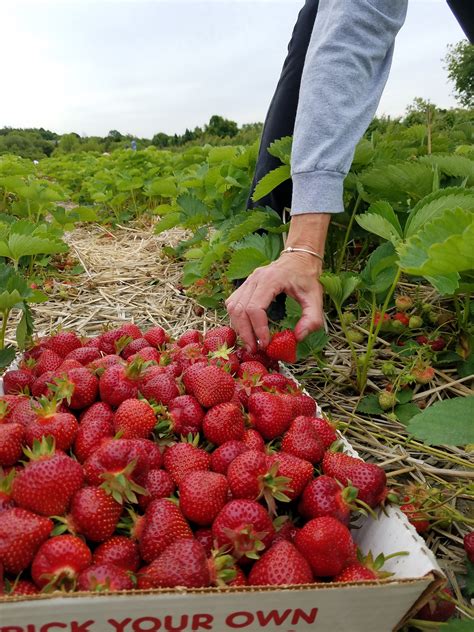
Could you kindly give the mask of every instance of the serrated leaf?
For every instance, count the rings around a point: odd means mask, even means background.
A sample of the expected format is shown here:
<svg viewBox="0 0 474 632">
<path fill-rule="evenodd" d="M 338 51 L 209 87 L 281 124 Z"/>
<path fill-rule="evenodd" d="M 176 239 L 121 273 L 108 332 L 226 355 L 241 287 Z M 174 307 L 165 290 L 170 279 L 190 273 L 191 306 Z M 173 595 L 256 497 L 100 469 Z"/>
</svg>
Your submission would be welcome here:
<svg viewBox="0 0 474 632">
<path fill-rule="evenodd" d="M 474 191 L 471 189 L 453 187 L 439 190 L 427 196 L 418 202 L 409 215 L 405 227 L 405 238 L 410 237 L 423 228 L 425 224 L 433 220 L 441 215 L 447 210 L 451 210 L 457 208 L 474 211 Z"/>
<path fill-rule="evenodd" d="M 407 198 L 418 200 L 426 196 L 432 191 L 433 183 L 433 170 L 430 165 L 417 162 L 400 162 L 398 163 L 375 167 L 361 174 L 360 179 L 364 189 L 374 201 L 381 198 L 396 204 L 406 203 Z"/>
<path fill-rule="evenodd" d="M 391 242 L 386 242 L 378 247 L 370 256 L 363 271 L 361 272 L 360 277 L 364 288 L 377 294 L 384 292 L 390 287 L 394 280 L 397 272 L 398 267 L 397 263 L 398 257 Z"/>
<path fill-rule="evenodd" d="M 473 623 L 472 619 L 451 619 L 446 623 L 442 625 L 442 632 L 472 632 L 473 628 Z"/>
<path fill-rule="evenodd" d="M 437 166 L 439 170 L 447 176 L 467 178 L 469 179 L 474 178 L 474 160 L 470 159 L 466 156 L 450 154 L 443 155 L 441 154 L 431 154 L 419 158 L 419 162 L 426 163 Z"/>
<path fill-rule="evenodd" d="M 287 180 L 291 177 L 290 166 L 285 164 L 269 172 L 260 180 L 255 188 L 252 199 L 255 202 L 259 200 L 267 195 L 283 182 Z"/>
<path fill-rule="evenodd" d="M 155 234 L 159 234 L 169 229 L 173 228 L 181 223 L 181 213 L 170 213 L 164 217 L 159 221 L 155 225 L 154 230 Z"/>
<path fill-rule="evenodd" d="M 143 192 L 147 197 L 163 197 L 172 198 L 176 197 L 178 191 L 175 180 L 176 179 L 169 177 L 165 178 L 156 178 L 146 185 Z"/>
<path fill-rule="evenodd" d="M 474 443 L 474 396 L 466 396 L 437 402 L 412 418 L 407 428 L 408 432 L 430 445 L 462 446 Z"/>
<path fill-rule="evenodd" d="M 378 395 L 372 394 L 361 399 L 357 406 L 356 411 L 361 412 L 367 414 L 383 414 L 383 410 L 380 406 L 378 400 Z"/>
<path fill-rule="evenodd" d="M 353 273 L 349 272 L 345 272 L 337 274 L 328 272 L 324 272 L 320 277 L 320 282 L 323 286 L 330 297 L 339 309 L 342 305 L 358 286 L 361 282 L 359 277 Z"/>
<path fill-rule="evenodd" d="M 232 254 L 226 274 L 230 280 L 245 278 L 251 274 L 256 268 L 269 263 L 269 261 L 266 257 L 265 252 L 250 247 L 237 250 Z"/>
<path fill-rule="evenodd" d="M 357 223 L 368 232 L 375 234 L 391 242 L 395 245 L 400 241 L 400 236 L 397 230 L 389 220 L 376 213 L 370 212 L 370 208 L 366 213 L 355 217 Z"/>
<path fill-rule="evenodd" d="M 474 269 L 474 211 L 467 211 L 459 208 L 454 210 L 446 210 L 434 220 L 424 226 L 423 230 L 399 245 L 400 265 L 406 272 L 423 276 L 434 276 L 452 274 Z"/>
<path fill-rule="evenodd" d="M 268 153 L 277 158 L 285 165 L 290 165 L 291 152 L 292 148 L 292 136 L 285 136 L 271 143 L 268 149 Z"/>
<path fill-rule="evenodd" d="M 371 142 L 363 137 L 357 145 L 355 151 L 352 163 L 351 170 L 357 170 L 357 168 L 367 166 L 371 161 L 374 155 L 374 149 Z"/>
<path fill-rule="evenodd" d="M 194 195 L 188 193 L 178 196 L 176 201 L 178 206 L 182 209 L 183 223 L 192 219 L 204 217 L 208 217 L 210 212 L 209 208 L 200 200 Z"/>
<path fill-rule="evenodd" d="M 16 353 L 16 349 L 12 346 L 7 346 L 0 350 L 0 368 L 8 367 L 13 361 L 15 357 Z"/>
<path fill-rule="evenodd" d="M 297 351 L 296 349 L 297 360 L 303 360 L 310 356 L 321 352 L 327 344 L 329 337 L 323 329 L 311 333 L 302 341 L 297 344 Z"/>
<path fill-rule="evenodd" d="M 405 403 L 400 405 L 399 405 L 394 408 L 394 412 L 397 418 L 401 423 L 406 424 L 416 415 L 421 411 L 415 404 L 411 403 Z"/>
<path fill-rule="evenodd" d="M 398 391 L 397 390 L 396 397 L 397 395 L 397 400 L 400 404 L 404 404 L 410 402 L 413 396 L 414 391 L 411 389 L 402 389 Z"/>
</svg>

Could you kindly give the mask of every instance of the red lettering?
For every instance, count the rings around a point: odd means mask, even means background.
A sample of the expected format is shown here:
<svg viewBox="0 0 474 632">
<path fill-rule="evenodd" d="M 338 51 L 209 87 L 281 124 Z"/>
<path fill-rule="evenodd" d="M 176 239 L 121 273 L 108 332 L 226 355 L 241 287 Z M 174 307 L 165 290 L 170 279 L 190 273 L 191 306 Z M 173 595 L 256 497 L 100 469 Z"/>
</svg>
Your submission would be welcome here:
<svg viewBox="0 0 474 632">
<path fill-rule="evenodd" d="M 133 620 L 131 618 L 127 618 L 122 621 L 117 621 L 113 619 L 109 619 L 107 622 L 115 628 L 116 632 L 124 632 L 125 627 Z"/>
<path fill-rule="evenodd" d="M 161 628 L 161 622 L 159 619 L 152 617 L 142 617 L 134 621 L 132 625 L 134 632 L 155 632 Z M 148 627 L 147 624 L 150 624 L 151 627 Z M 142 625 L 145 624 L 145 627 Z"/>
<path fill-rule="evenodd" d="M 64 623 L 58 622 L 52 622 L 45 624 L 40 628 L 40 632 L 49 632 L 50 629 L 54 627 L 64 628 L 68 627 L 68 625 Z"/>
<path fill-rule="evenodd" d="M 89 627 L 94 624 L 95 624 L 95 620 L 88 620 L 87 622 L 81 623 L 74 621 L 71 622 L 71 632 L 90 632 Z"/>
<path fill-rule="evenodd" d="M 201 629 L 208 630 L 212 630 L 212 624 L 214 617 L 209 614 L 194 614 L 192 620 L 192 631 Z"/>
<path fill-rule="evenodd" d="M 274 623 L 281 626 L 288 617 L 292 611 L 291 609 L 287 609 L 281 615 L 277 610 L 273 610 L 266 614 L 261 611 L 257 611 L 256 615 L 261 627 L 264 627 L 270 623 Z"/>
<path fill-rule="evenodd" d="M 309 614 L 302 610 L 298 608 L 294 610 L 292 621 L 291 620 L 292 625 L 297 625 L 295 624 L 299 623 L 301 619 L 307 623 L 314 623 L 318 612 L 318 608 L 312 608 Z"/>
<path fill-rule="evenodd" d="M 188 615 L 181 615 L 181 622 L 177 628 L 173 623 L 172 616 L 168 615 L 164 617 L 164 629 L 168 632 L 181 632 L 187 628 L 188 624 Z"/>
<path fill-rule="evenodd" d="M 0 628 L 0 632 L 23 632 L 23 628 L 18 626 L 6 626 Z"/>
<path fill-rule="evenodd" d="M 243 628 L 248 626 L 252 624 L 254 620 L 254 616 L 251 612 L 241 611 L 239 612 L 235 612 L 228 615 L 226 619 L 226 623 L 229 627 L 234 628 Z M 243 621 L 239 621 L 238 619 L 244 619 Z"/>
</svg>

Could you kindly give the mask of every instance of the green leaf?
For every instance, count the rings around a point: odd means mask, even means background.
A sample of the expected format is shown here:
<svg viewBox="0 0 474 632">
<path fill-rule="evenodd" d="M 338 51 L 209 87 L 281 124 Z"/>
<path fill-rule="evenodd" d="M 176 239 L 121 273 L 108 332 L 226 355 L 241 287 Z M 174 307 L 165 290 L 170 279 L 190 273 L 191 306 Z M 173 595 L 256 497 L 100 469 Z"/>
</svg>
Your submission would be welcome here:
<svg viewBox="0 0 474 632">
<path fill-rule="evenodd" d="M 360 167 L 364 167 L 368 165 L 371 161 L 374 155 L 374 150 L 372 144 L 368 139 L 362 138 L 357 145 L 355 151 L 352 163 L 351 170 L 356 170 Z"/>
<path fill-rule="evenodd" d="M 447 154 L 448 155 L 433 154 L 420 157 L 419 160 L 420 163 L 426 163 L 437 166 L 440 171 L 446 175 L 451 177 L 474 178 L 474 160 L 464 156 Z"/>
<path fill-rule="evenodd" d="M 353 273 L 345 272 L 338 274 L 326 272 L 321 275 L 319 280 L 334 303 L 340 309 L 342 305 L 358 286 L 361 283 L 360 278 Z"/>
<path fill-rule="evenodd" d="M 452 274 L 438 275 L 435 276 L 427 275 L 425 277 L 441 295 L 447 295 L 454 294 L 459 288 L 459 275 L 456 273 L 450 273 Z"/>
<path fill-rule="evenodd" d="M 176 201 L 178 206 L 182 209 L 182 214 L 184 221 L 184 223 L 197 218 L 208 217 L 210 212 L 209 208 L 200 200 L 194 195 L 187 193 L 179 196 Z"/>
<path fill-rule="evenodd" d="M 441 215 L 447 210 L 451 210 L 457 208 L 474 211 L 474 191 L 471 189 L 451 187 L 451 188 L 441 189 L 427 196 L 418 202 L 409 215 L 405 227 L 405 238 L 411 237 L 420 230 L 424 228 L 425 224 L 433 220 Z"/>
<path fill-rule="evenodd" d="M 403 233 L 399 219 L 392 207 L 388 202 L 384 201 L 378 201 L 372 204 L 371 204 L 368 210 L 368 213 L 374 213 L 384 218 L 390 222 L 395 230 L 399 238 L 403 237 Z"/>
<path fill-rule="evenodd" d="M 357 406 L 356 411 L 361 412 L 367 414 L 383 414 L 384 412 L 380 406 L 378 400 L 378 395 L 372 394 L 361 399 Z"/>
<path fill-rule="evenodd" d="M 320 353 L 326 345 L 329 339 L 329 337 L 323 329 L 319 329 L 319 330 L 311 333 L 302 341 L 297 344 L 297 360 L 303 360 L 310 356 Z"/>
<path fill-rule="evenodd" d="M 414 391 L 411 389 L 402 389 L 398 391 L 397 391 L 396 395 L 397 397 L 397 401 L 401 404 L 405 404 L 411 401 Z"/>
<path fill-rule="evenodd" d="M 266 253 L 251 247 L 237 250 L 232 254 L 227 271 L 227 277 L 231 280 L 245 278 L 251 274 L 256 268 L 270 263 L 265 254 Z"/>
<path fill-rule="evenodd" d="M 277 158 L 285 165 L 290 165 L 290 161 L 292 145 L 292 136 L 285 136 L 271 143 L 268 149 L 268 153 Z"/>
<path fill-rule="evenodd" d="M 363 271 L 361 272 L 360 277 L 364 288 L 376 294 L 384 292 L 390 287 L 394 280 L 398 269 L 397 263 L 398 257 L 391 242 L 386 242 L 378 247 L 370 256 Z"/>
<path fill-rule="evenodd" d="M 408 273 L 425 276 L 434 276 L 450 274 L 474 269 L 474 212 L 458 209 L 448 210 L 431 222 L 424 226 L 423 230 L 399 245 L 400 265 Z"/>
<path fill-rule="evenodd" d="M 8 367 L 13 361 L 16 355 L 16 351 L 15 347 L 11 346 L 7 346 L 0 350 L 0 368 Z"/>
<path fill-rule="evenodd" d="M 440 632 L 472 632 L 473 628 L 473 623 L 472 619 L 451 619 L 447 623 L 443 624 L 441 629 L 440 627 Z"/>
<path fill-rule="evenodd" d="M 0 310 L 4 311 L 12 309 L 16 305 L 22 301 L 22 298 L 19 292 L 16 289 L 11 292 L 4 290 L 0 295 Z"/>
<path fill-rule="evenodd" d="M 474 396 L 466 396 L 437 402 L 412 418 L 408 426 L 408 432 L 430 445 L 462 446 L 474 443 Z"/>
<path fill-rule="evenodd" d="M 202 277 L 200 266 L 200 262 L 190 261 L 184 265 L 183 270 L 182 279 L 183 285 L 187 287 Z"/>
<path fill-rule="evenodd" d="M 430 165 L 410 161 L 374 167 L 361 174 L 360 179 L 364 189 L 372 200 L 384 199 L 392 203 L 405 205 L 408 198 L 418 200 L 426 196 L 432 191 L 433 183 L 433 170 Z"/>
<path fill-rule="evenodd" d="M 287 180 L 291 177 L 290 166 L 285 164 L 267 173 L 261 180 L 260 180 L 255 188 L 252 199 L 255 202 L 259 200 L 267 195 L 283 182 Z"/>
<path fill-rule="evenodd" d="M 420 412 L 420 410 L 415 404 L 411 403 L 407 403 L 396 406 L 394 409 L 394 412 L 398 420 L 399 421 L 404 424 L 408 424 L 409 420 Z"/>
<path fill-rule="evenodd" d="M 154 230 L 155 234 L 159 234 L 165 231 L 175 227 L 181 223 L 181 213 L 170 213 L 162 219 L 155 224 Z"/>
<path fill-rule="evenodd" d="M 156 178 L 149 183 L 144 187 L 144 194 L 148 197 L 163 197 L 172 198 L 176 197 L 178 190 L 176 184 L 175 179 L 171 177 L 165 178 Z"/>
<path fill-rule="evenodd" d="M 372 205 L 367 212 L 361 215 L 356 216 L 355 218 L 358 224 L 367 231 L 377 235 L 388 241 L 391 241 L 395 246 L 400 240 L 400 235 L 397 230 L 389 220 L 379 214 L 371 212 Z"/>
<path fill-rule="evenodd" d="M 474 353 L 471 353 L 470 357 L 466 360 L 458 365 L 458 372 L 461 377 L 467 377 L 474 374 Z"/>
</svg>

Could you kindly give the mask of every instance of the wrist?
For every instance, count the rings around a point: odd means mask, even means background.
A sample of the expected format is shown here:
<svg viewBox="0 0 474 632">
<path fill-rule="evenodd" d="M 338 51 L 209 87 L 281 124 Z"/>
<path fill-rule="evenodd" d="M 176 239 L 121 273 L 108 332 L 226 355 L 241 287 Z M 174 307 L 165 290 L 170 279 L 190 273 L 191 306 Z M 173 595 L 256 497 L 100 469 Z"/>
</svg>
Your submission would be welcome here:
<svg viewBox="0 0 474 632">
<path fill-rule="evenodd" d="M 293 216 L 290 222 L 290 226 L 287 238 L 285 243 L 285 247 L 296 247 L 309 249 L 323 256 L 326 238 L 331 215 L 320 213 L 308 213 L 300 215 Z"/>
</svg>

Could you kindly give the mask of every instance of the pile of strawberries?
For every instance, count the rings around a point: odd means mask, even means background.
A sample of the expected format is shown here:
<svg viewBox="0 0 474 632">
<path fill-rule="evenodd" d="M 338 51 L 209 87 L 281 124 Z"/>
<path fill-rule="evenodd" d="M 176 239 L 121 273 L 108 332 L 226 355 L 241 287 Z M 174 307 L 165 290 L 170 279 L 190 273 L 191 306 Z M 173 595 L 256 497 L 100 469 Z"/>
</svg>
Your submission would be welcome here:
<svg viewBox="0 0 474 632">
<path fill-rule="evenodd" d="M 355 510 L 371 510 L 386 499 L 386 476 L 381 468 L 333 449 L 338 436 L 332 424 L 317 416 L 316 404 L 294 381 L 278 372 L 278 360 L 295 361 L 296 339 L 291 331 L 276 333 L 266 352 L 249 353 L 238 346 L 235 333 L 229 326 L 217 327 L 204 334 L 192 329 L 173 341 L 160 326 L 142 332 L 135 324 L 125 324 L 88 340 L 66 331 L 41 339 L 24 354 L 18 369 L 5 372 L 0 415 L 0 591 L 9 594 L 29 594 L 60 589 L 88 591 L 186 587 L 305 584 L 317 581 L 354 581 L 379 578 L 378 566 L 359 559 L 348 525 Z"/>
</svg>

